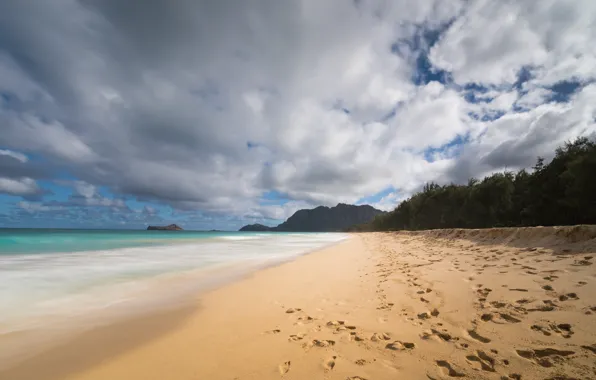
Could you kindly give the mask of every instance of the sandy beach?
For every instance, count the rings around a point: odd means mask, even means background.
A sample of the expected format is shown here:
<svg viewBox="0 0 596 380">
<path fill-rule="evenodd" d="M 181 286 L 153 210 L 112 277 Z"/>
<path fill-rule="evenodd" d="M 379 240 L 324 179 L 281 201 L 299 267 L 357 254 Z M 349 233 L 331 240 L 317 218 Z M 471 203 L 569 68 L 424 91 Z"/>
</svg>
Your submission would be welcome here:
<svg viewBox="0 0 596 380">
<path fill-rule="evenodd" d="M 411 233 L 373 233 L 353 234 L 349 240 L 278 266 L 262 270 L 246 278 L 200 296 L 188 307 L 117 324 L 89 332 L 0 373 L 2 379 L 74 379 L 78 380 L 135 379 L 444 379 L 456 377 L 475 379 L 596 379 L 596 229 L 591 227 L 466 230 L 445 230 Z"/>
</svg>

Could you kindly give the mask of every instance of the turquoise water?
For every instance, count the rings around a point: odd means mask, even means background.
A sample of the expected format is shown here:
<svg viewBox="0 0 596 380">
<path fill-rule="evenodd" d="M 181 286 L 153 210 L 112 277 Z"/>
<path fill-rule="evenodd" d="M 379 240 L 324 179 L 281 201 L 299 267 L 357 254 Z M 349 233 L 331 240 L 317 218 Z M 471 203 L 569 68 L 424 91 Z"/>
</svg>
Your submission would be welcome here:
<svg viewBox="0 0 596 380">
<path fill-rule="evenodd" d="M 2 335 L 17 332 L 35 331 L 35 337 L 40 330 L 58 332 L 57 326 L 72 327 L 87 319 L 104 323 L 113 315 L 140 312 L 191 296 L 195 298 L 198 291 L 261 268 L 293 259 L 308 252 L 342 240 L 347 235 L 335 233 L 273 233 L 97 230 L 5 229 L 1 229 L 0 237 L 0 344 Z"/>
<path fill-rule="evenodd" d="M 0 255 L 7 254 L 32 254 L 62 252 L 73 252 L 103 250 L 119 248 L 156 246 L 190 242 L 210 238 L 230 236 L 253 236 L 257 233 L 243 232 L 211 232 L 189 231 L 157 231 L 135 230 L 94 230 L 60 229 L 0 229 Z"/>
<path fill-rule="evenodd" d="M 193 300 L 204 290 L 265 267 L 291 260 L 310 251 L 332 244 L 347 237 L 342 233 L 272 233 L 116 230 L 0 229 L 0 367 L 16 358 L 31 355 L 46 342 L 58 343 L 73 333 L 112 321 Z"/>
</svg>

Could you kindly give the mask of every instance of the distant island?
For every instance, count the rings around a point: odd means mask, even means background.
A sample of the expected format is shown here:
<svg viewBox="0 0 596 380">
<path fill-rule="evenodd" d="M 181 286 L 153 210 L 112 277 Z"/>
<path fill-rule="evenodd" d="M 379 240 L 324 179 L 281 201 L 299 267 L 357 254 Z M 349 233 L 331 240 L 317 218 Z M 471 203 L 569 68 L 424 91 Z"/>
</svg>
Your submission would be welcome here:
<svg viewBox="0 0 596 380">
<path fill-rule="evenodd" d="M 303 209 L 296 212 L 284 222 L 275 227 L 270 227 L 260 224 L 253 224 L 244 226 L 238 231 L 257 232 L 267 231 L 290 232 L 331 232 L 344 230 L 354 225 L 369 223 L 378 215 L 386 213 L 368 205 L 362 205 L 358 206 L 341 203 L 334 207 L 330 207 L 320 206 L 313 209 Z"/>
<path fill-rule="evenodd" d="M 171 225 L 163 226 L 149 226 L 148 225 L 147 230 L 156 230 L 175 231 L 179 231 L 183 230 L 181 227 L 175 224 L 169 224 Z"/>
</svg>

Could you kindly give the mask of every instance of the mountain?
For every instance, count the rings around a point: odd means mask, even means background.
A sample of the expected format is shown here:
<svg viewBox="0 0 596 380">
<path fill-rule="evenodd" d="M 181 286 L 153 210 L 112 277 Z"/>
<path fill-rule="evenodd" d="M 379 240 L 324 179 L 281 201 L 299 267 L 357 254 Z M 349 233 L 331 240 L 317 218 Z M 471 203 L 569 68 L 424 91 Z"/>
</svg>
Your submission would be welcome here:
<svg viewBox="0 0 596 380">
<path fill-rule="evenodd" d="M 341 231 L 351 226 L 371 222 L 375 216 L 385 213 L 368 205 L 355 206 L 341 203 L 334 207 L 330 207 L 320 206 L 313 209 L 303 209 L 296 212 L 284 222 L 276 227 L 269 227 L 258 224 L 248 225 L 241 228 L 240 231 L 271 231 L 294 232 L 324 232 Z"/>
<path fill-rule="evenodd" d="M 254 232 L 267 231 L 271 231 L 272 229 L 273 228 L 260 224 L 251 224 L 249 225 L 244 226 L 238 231 Z"/>
<path fill-rule="evenodd" d="M 181 227 L 175 224 L 171 224 L 167 226 L 149 226 L 148 225 L 147 230 L 169 230 L 167 231 L 176 230 L 183 230 Z"/>
</svg>

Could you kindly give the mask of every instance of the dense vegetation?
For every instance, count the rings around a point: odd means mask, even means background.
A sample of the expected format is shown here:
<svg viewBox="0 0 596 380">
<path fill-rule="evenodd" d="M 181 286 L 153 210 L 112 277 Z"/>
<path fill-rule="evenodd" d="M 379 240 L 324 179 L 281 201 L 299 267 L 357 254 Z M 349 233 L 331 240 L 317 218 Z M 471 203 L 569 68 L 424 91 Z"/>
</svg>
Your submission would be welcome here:
<svg viewBox="0 0 596 380">
<path fill-rule="evenodd" d="M 541 157 L 531 171 L 507 172 L 494 174 L 481 180 L 471 179 L 466 186 L 452 184 L 443 186 L 433 183 L 426 184 L 422 190 L 400 204 L 392 212 L 377 216 L 370 224 L 357 226 L 354 230 L 413 230 L 447 228 L 479 228 L 496 227 L 569 225 L 580 224 L 596 224 L 596 143 L 585 138 L 580 138 L 557 149 L 554 159 L 546 165 Z"/>
</svg>

